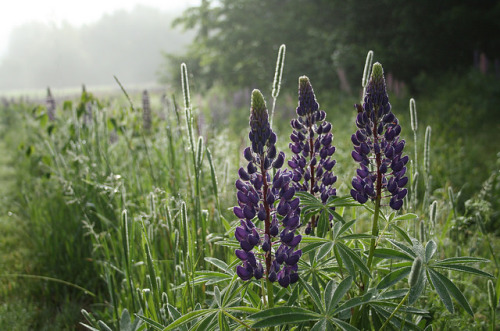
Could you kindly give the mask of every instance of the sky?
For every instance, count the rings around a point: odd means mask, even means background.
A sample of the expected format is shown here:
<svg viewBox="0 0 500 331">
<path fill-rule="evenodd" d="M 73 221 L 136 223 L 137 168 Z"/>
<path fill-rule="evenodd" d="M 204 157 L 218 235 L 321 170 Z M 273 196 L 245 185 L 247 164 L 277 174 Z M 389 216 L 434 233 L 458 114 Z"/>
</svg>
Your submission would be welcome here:
<svg viewBox="0 0 500 331">
<path fill-rule="evenodd" d="M 77 0 L 13 0 L 4 5 L 0 13 L 0 57 L 5 54 L 8 47 L 9 39 L 10 34 L 14 28 L 30 21 L 35 21 L 58 25 L 65 21 L 75 26 L 79 26 L 93 22 L 97 20 L 106 13 L 111 13 L 120 9 L 125 9 L 129 10 L 139 4 L 158 8 L 163 11 L 176 10 L 181 10 L 190 6 L 197 5 L 201 0 L 99 0 Z"/>
</svg>

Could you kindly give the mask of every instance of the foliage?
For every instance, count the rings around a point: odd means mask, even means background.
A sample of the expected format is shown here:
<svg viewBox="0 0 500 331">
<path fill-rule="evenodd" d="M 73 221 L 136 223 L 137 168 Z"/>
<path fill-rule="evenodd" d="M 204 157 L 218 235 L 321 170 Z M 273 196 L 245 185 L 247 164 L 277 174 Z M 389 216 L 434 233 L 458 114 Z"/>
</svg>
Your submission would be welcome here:
<svg viewBox="0 0 500 331">
<path fill-rule="evenodd" d="M 448 71 L 466 67 L 472 64 L 474 52 L 484 52 L 490 59 L 497 56 L 500 46 L 498 40 L 489 37 L 493 31 L 500 31 L 498 20 L 500 5 L 494 1 L 486 1 L 479 4 L 466 1 L 443 1 L 438 6 L 432 1 L 398 1 L 388 0 L 373 2 L 358 0 L 345 1 L 307 0 L 267 1 L 229 0 L 217 1 L 203 0 L 199 6 L 190 8 L 176 21 L 187 29 L 196 29 L 196 37 L 183 57 L 170 57 L 175 68 L 181 59 L 187 62 L 201 84 L 208 86 L 222 79 L 227 86 L 267 88 L 270 82 L 269 74 L 275 66 L 273 60 L 279 46 L 283 43 L 287 45 L 290 54 L 286 61 L 284 86 L 288 89 L 293 88 L 294 78 L 304 74 L 313 77 L 317 90 L 339 88 L 340 81 L 334 77 L 335 70 L 344 69 L 350 86 L 357 86 L 359 79 L 358 69 L 367 49 L 373 49 L 378 57 L 400 79 L 411 85 L 415 77 L 422 72 L 435 75 Z"/>
</svg>

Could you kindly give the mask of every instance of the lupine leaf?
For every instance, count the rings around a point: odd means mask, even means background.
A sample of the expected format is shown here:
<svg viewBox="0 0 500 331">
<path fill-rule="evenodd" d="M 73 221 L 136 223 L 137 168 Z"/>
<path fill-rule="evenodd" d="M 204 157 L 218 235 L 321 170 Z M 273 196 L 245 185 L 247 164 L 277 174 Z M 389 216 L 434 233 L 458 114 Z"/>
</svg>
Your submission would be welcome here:
<svg viewBox="0 0 500 331">
<path fill-rule="evenodd" d="M 350 258 L 353 262 L 355 264 L 359 267 L 360 270 L 371 278 L 371 274 L 370 271 L 366 265 L 356 253 L 351 249 L 347 246 L 341 243 L 338 243 L 339 249 L 340 251 L 344 250 L 347 255 L 349 255 Z"/>
<path fill-rule="evenodd" d="M 452 264 L 471 263 L 486 262 L 490 262 L 490 260 L 482 258 L 472 257 L 451 257 L 453 258 L 449 258 L 441 260 L 435 263 L 434 265 Z"/>
<path fill-rule="evenodd" d="M 221 308 L 221 294 L 219 289 L 218 286 L 215 286 L 214 289 L 214 297 L 216 302 L 219 308 L 220 306 Z"/>
<path fill-rule="evenodd" d="M 148 325 L 153 327 L 158 330 L 162 330 L 166 327 L 165 326 L 145 316 L 138 314 L 134 314 L 136 317 L 143 321 Z M 122 327 L 121 322 L 120 324 L 120 330 L 127 330 L 123 328 Z"/>
<path fill-rule="evenodd" d="M 280 325 L 285 324 L 290 324 L 308 321 L 317 320 L 321 318 L 321 315 L 309 310 L 297 307 L 277 307 L 264 310 L 260 312 L 249 316 L 248 318 L 254 320 L 259 320 L 251 327 L 257 328 L 268 327 Z"/>
<path fill-rule="evenodd" d="M 425 250 L 425 262 L 429 262 L 432 257 L 435 253 L 437 249 L 437 245 L 434 240 L 430 240 L 426 245 Z"/>
<path fill-rule="evenodd" d="M 376 257 L 388 259 L 401 259 L 405 260 L 412 261 L 415 259 L 413 257 L 403 252 L 396 250 L 388 248 L 376 248 L 374 252 L 374 256 Z"/>
<path fill-rule="evenodd" d="M 260 311 L 260 309 L 251 307 L 243 306 L 237 306 L 233 307 L 224 307 L 225 311 L 230 311 L 248 313 L 256 313 Z"/>
<path fill-rule="evenodd" d="M 418 218 L 419 217 L 415 214 L 409 213 L 401 215 L 400 215 L 394 218 L 394 221 L 397 221 L 410 220 Z"/>
<path fill-rule="evenodd" d="M 435 264 L 431 267 L 438 268 L 449 269 L 454 270 L 461 271 L 474 274 L 480 276 L 488 277 L 491 278 L 495 278 L 494 276 L 486 272 L 480 270 L 476 268 L 468 266 L 456 264 L 444 264 L 446 265 L 439 264 Z"/>
<path fill-rule="evenodd" d="M 227 264 L 223 261 L 219 259 L 211 257 L 204 257 L 205 261 L 209 262 L 223 271 L 232 275 L 234 275 L 234 271 L 229 268 Z"/>
<path fill-rule="evenodd" d="M 317 242 L 310 244 L 302 248 L 301 248 L 303 255 L 307 254 L 309 252 L 318 249 L 321 245 L 321 247 L 326 243 L 320 242 Z"/>
<path fill-rule="evenodd" d="M 334 243 L 332 242 L 331 242 L 323 244 L 317 251 L 316 258 L 318 261 L 325 257 L 331 251 L 334 246 Z"/>
<path fill-rule="evenodd" d="M 472 309 L 468 301 L 464 296 L 463 294 L 453 282 L 443 275 L 431 269 L 429 269 L 430 275 L 434 274 L 437 278 L 439 278 L 442 283 L 446 288 L 448 291 L 466 311 L 472 316 L 474 316 L 473 310 Z"/>
<path fill-rule="evenodd" d="M 324 318 L 320 320 L 309 330 L 312 331 L 325 331 L 329 330 L 334 331 L 335 329 L 335 327 L 328 321 L 329 320 Z"/>
<path fill-rule="evenodd" d="M 332 322 L 341 329 L 347 331 L 358 331 L 359 329 L 341 320 L 335 318 L 331 318 L 331 322 Z"/>
<path fill-rule="evenodd" d="M 410 272 L 411 271 L 411 267 L 406 267 L 404 268 L 398 269 L 392 272 L 387 275 L 381 280 L 377 286 L 377 289 L 383 289 L 391 286 L 407 276 Z"/>
<path fill-rule="evenodd" d="M 412 244 L 412 243 L 411 239 L 405 231 L 395 224 L 393 222 L 390 226 L 398 232 L 408 244 Z"/>
<path fill-rule="evenodd" d="M 326 302 L 326 295 L 325 298 L 325 302 L 326 308 L 327 313 L 331 311 L 335 306 L 337 306 L 340 301 L 345 295 L 348 292 L 352 285 L 353 279 L 350 275 L 349 277 L 345 278 L 334 290 L 333 294 L 330 298 L 329 302 Z"/>
<path fill-rule="evenodd" d="M 325 307 L 327 313 L 331 308 L 330 304 L 337 286 L 336 287 L 336 283 L 333 279 L 329 281 L 324 289 L 324 305 Z"/>
<path fill-rule="evenodd" d="M 218 320 L 219 330 L 222 331 L 230 331 L 229 325 L 227 321 L 226 317 L 223 312 L 224 311 L 219 311 L 218 316 Z"/>
<path fill-rule="evenodd" d="M 452 301 L 449 293 L 448 292 L 447 288 L 436 274 L 438 273 L 436 272 L 435 272 L 431 269 L 429 269 L 429 275 L 431 282 L 433 285 L 441 300 L 450 313 L 454 313 L 454 309 Z"/>
<path fill-rule="evenodd" d="M 330 315 L 334 315 L 345 310 L 353 308 L 369 302 L 372 296 L 372 293 L 368 293 L 361 297 L 355 297 L 345 302 L 340 306 L 333 311 L 332 311 Z"/>
<path fill-rule="evenodd" d="M 323 313 L 324 312 L 324 308 L 322 304 L 321 298 L 317 291 L 307 282 L 305 281 L 301 278 L 299 278 L 300 284 L 304 287 L 316 306 L 318 310 L 319 310 Z"/>
<path fill-rule="evenodd" d="M 354 264 L 350 257 L 346 252 L 345 250 L 341 249 L 341 247 L 338 243 L 336 246 L 335 244 L 336 252 L 340 255 L 341 259 L 342 262 L 349 273 L 350 275 L 355 276 L 356 274 L 354 267 Z"/>
<path fill-rule="evenodd" d="M 178 327 L 183 326 L 197 318 L 206 314 L 212 313 L 218 309 L 200 309 L 202 310 L 198 310 L 192 311 L 184 315 L 183 315 L 170 324 L 165 328 L 162 330 L 165 331 L 172 330 Z"/>
<path fill-rule="evenodd" d="M 388 239 L 389 242 L 393 245 L 400 249 L 400 250 L 405 252 L 410 256 L 412 257 L 412 260 L 417 257 L 416 256 L 416 255 L 412 248 L 409 247 L 405 245 L 394 240 Z"/>
<path fill-rule="evenodd" d="M 214 327 L 216 323 L 217 312 L 213 312 L 213 313 L 208 314 L 198 321 L 198 323 L 191 328 L 191 331 L 203 331 L 213 329 L 213 325 Z"/>
<path fill-rule="evenodd" d="M 350 228 L 356 221 L 355 219 L 353 220 L 352 220 L 343 224 L 338 233 L 337 236 L 342 234 Z"/>
</svg>

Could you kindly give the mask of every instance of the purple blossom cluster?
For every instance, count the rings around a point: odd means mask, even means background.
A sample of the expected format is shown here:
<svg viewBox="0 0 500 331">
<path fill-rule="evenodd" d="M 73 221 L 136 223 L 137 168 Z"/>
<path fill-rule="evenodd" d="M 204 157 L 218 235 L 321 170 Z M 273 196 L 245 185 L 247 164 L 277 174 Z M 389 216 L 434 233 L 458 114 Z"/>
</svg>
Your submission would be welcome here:
<svg viewBox="0 0 500 331">
<path fill-rule="evenodd" d="M 240 224 L 235 231 L 235 236 L 241 247 L 235 251 L 236 256 L 242 261 L 242 265 L 238 266 L 236 270 L 238 275 L 242 280 L 259 279 L 266 275 L 268 280 L 272 282 L 278 281 L 281 286 L 285 287 L 298 281 L 297 263 L 302 254 L 301 250 L 295 250 L 303 237 L 295 234 L 300 224 L 300 217 L 299 198 L 294 198 L 296 189 L 292 182 L 293 175 L 291 171 L 279 169 L 284 165 L 285 156 L 283 152 L 277 153 L 276 146 L 276 135 L 270 127 L 267 108 L 262 95 L 259 90 L 254 90 L 252 94 L 249 138 L 252 146 L 246 148 L 243 154 L 248 163 L 246 168 L 240 168 L 238 172 L 239 178 L 236 182 L 238 205 L 233 208 L 234 213 L 240 220 Z M 278 170 L 272 179 L 269 172 L 272 168 Z M 257 227 L 255 222 L 264 222 L 263 228 Z"/>
<path fill-rule="evenodd" d="M 326 116 L 325 111 L 319 109 L 319 105 L 317 101 L 311 84 L 307 76 L 303 76 L 299 78 L 299 85 L 298 92 L 299 98 L 298 107 L 296 108 L 297 118 L 292 120 L 291 124 L 293 131 L 290 137 L 291 141 L 289 147 L 293 154 L 292 159 L 287 163 L 292 170 L 293 175 L 292 179 L 297 190 L 311 193 L 313 195 L 319 195 L 323 203 L 326 203 L 329 197 L 336 195 L 336 190 L 333 186 L 337 180 L 337 176 L 334 175 L 332 170 L 336 163 L 332 156 L 335 152 L 335 148 L 332 144 L 333 138 L 331 131 L 332 127 L 331 123 L 325 120 Z M 308 224 L 306 228 L 306 234 L 309 234 L 315 226 L 314 217 Z"/>
<path fill-rule="evenodd" d="M 391 111 L 391 107 L 386 90 L 386 86 L 382 66 L 378 63 L 374 63 L 371 77 L 367 86 L 363 106 L 356 105 L 358 112 L 356 123 L 358 129 L 351 137 L 354 148 L 352 155 L 353 159 L 361 165 L 352 181 L 353 188 L 351 192 L 352 197 L 360 203 L 365 203 L 369 198 L 373 200 L 380 199 L 383 190 L 389 192 L 391 196 L 389 204 L 392 209 L 399 210 L 403 204 L 403 200 L 407 193 L 405 186 L 409 180 L 406 175 L 406 165 L 409 160 L 408 156 L 402 156 L 406 140 L 400 139 L 401 127 L 396 117 Z"/>
</svg>

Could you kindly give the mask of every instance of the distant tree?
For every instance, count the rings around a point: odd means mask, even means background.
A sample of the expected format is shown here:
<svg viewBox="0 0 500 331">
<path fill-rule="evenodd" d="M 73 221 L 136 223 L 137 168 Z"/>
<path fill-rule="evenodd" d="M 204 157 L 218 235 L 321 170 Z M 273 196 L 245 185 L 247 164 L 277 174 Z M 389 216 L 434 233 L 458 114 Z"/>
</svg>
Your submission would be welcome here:
<svg viewBox="0 0 500 331">
<path fill-rule="evenodd" d="M 398 78 L 410 82 L 420 72 L 439 72 L 471 66 L 474 51 L 482 51 L 492 58 L 500 53 L 500 38 L 493 37 L 500 35 L 500 1 L 483 1 L 449 0 L 440 1 L 422 0 L 399 1 L 395 0 L 367 1 L 363 0 L 202 0 L 201 5 L 189 9 L 174 23 L 183 25 L 185 29 L 196 29 L 196 37 L 183 58 L 168 56 L 177 68 L 180 60 L 187 62 L 191 70 L 207 87 L 219 81 L 228 86 L 264 87 L 270 86 L 278 47 L 284 43 L 288 46 L 284 76 L 286 85 L 288 78 L 294 86 L 296 77 L 306 73 L 314 81 L 316 87 L 327 88 L 338 87 L 339 83 L 335 73 L 340 69 L 347 73 L 347 80 L 352 84 L 359 84 L 364 58 L 369 49 L 375 50 L 375 59 L 383 62 L 388 71 L 398 72 Z"/>
</svg>

